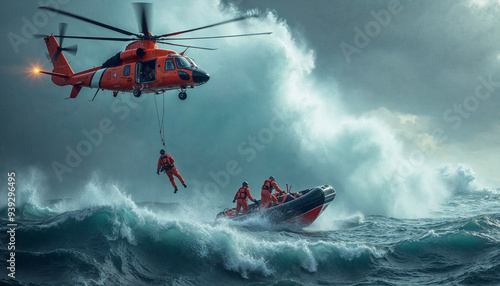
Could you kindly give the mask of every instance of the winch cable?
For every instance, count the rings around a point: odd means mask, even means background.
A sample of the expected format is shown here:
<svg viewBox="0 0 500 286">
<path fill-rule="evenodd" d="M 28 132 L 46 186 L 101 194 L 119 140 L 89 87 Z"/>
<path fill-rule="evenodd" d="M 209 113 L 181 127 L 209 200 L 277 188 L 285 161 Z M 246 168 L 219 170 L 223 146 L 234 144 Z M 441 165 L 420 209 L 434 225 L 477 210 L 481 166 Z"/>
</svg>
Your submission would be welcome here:
<svg viewBox="0 0 500 286">
<path fill-rule="evenodd" d="M 158 107 L 156 96 L 156 94 L 155 93 L 154 100 L 155 98 L 155 103 L 157 118 L 158 123 L 159 127 L 160 138 L 162 142 L 163 146 L 163 149 L 166 149 L 165 144 L 165 138 L 164 125 L 165 105 L 165 97 L 163 92 L 162 95 L 162 99 L 163 103 L 161 120 L 160 122 L 160 117 Z"/>
</svg>

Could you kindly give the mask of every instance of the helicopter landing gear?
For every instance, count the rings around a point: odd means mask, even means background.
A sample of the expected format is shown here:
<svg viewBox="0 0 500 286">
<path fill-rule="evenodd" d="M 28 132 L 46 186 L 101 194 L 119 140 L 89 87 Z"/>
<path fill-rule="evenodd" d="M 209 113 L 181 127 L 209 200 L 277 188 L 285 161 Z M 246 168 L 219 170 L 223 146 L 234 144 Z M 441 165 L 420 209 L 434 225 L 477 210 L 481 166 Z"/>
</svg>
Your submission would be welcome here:
<svg viewBox="0 0 500 286">
<path fill-rule="evenodd" d="M 187 97 L 187 93 L 185 91 L 181 91 L 178 96 L 180 100 L 185 100 Z"/>
<path fill-rule="evenodd" d="M 139 88 L 135 88 L 133 91 L 133 95 L 138 98 L 139 97 L 141 96 L 141 90 Z"/>
</svg>

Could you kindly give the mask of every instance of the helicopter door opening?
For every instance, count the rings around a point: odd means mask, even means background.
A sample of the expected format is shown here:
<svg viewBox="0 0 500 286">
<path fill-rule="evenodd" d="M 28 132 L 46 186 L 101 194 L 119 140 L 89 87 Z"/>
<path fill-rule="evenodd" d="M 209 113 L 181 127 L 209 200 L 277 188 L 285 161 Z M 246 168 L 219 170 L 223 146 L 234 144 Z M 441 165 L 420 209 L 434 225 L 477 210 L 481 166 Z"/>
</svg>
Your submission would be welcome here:
<svg viewBox="0 0 500 286">
<path fill-rule="evenodd" d="M 152 59 L 152 60 L 143 61 L 141 62 L 137 62 L 136 67 L 136 82 L 139 83 L 147 83 L 156 81 L 156 59 Z"/>
</svg>

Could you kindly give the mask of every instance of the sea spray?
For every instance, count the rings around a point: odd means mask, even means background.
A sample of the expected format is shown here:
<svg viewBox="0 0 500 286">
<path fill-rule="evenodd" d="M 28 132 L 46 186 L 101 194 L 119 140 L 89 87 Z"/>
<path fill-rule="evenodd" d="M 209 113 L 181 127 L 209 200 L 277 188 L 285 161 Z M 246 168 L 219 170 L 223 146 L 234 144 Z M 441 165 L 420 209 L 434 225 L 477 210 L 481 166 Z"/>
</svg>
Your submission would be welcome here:
<svg viewBox="0 0 500 286">
<path fill-rule="evenodd" d="M 488 192 L 493 193 L 496 191 L 493 189 L 489 189 L 484 187 L 481 183 L 477 181 L 476 175 L 472 168 L 464 164 L 459 164 L 454 172 L 452 165 L 447 164 L 441 168 L 440 173 L 444 180 L 447 184 L 448 188 L 455 194 L 461 194 L 473 192 Z"/>
<path fill-rule="evenodd" d="M 48 213 L 34 205 L 30 205 L 30 217 L 20 217 L 21 226 L 16 230 L 17 244 L 25 262 L 20 265 L 18 271 L 23 272 L 23 281 L 35 283 L 46 281 L 79 285 L 84 281 L 100 284 L 107 284 L 118 281 L 123 284 L 169 284 L 182 280 L 189 284 L 210 285 L 253 282 L 268 283 L 290 279 L 306 284 L 319 284 L 322 280 L 340 284 L 355 281 L 373 282 L 375 275 L 387 283 L 400 284 L 401 276 L 411 272 L 416 281 L 406 276 L 405 284 L 430 279 L 427 273 L 433 272 L 435 281 L 444 281 L 453 275 L 453 282 L 474 278 L 494 282 L 495 265 L 500 257 L 497 238 L 499 231 L 498 200 L 489 199 L 492 195 L 474 192 L 457 194 L 452 203 L 444 202 L 448 216 L 420 219 L 401 219 L 382 216 L 369 216 L 360 212 L 349 217 L 349 212 L 341 213 L 331 206 L 324 212 L 318 221 L 306 229 L 291 231 L 275 228 L 264 220 L 251 222 L 247 225 L 233 222 L 214 223 L 215 211 L 211 218 L 208 211 L 188 204 L 136 203 L 117 185 L 94 177 L 79 196 L 68 202 L 56 202 L 53 207 L 59 211 Z M 482 204 L 464 213 L 459 206 L 472 204 Z M 481 263 L 485 269 L 475 269 L 476 263 Z M 57 276 L 51 274 L 53 268 L 59 269 Z M 488 209 L 493 212 L 485 215 L 481 213 Z M 446 269 L 458 269 L 455 274 Z M 98 190 L 107 195 L 97 196 Z M 106 196 L 114 197 L 112 204 Z"/>
</svg>

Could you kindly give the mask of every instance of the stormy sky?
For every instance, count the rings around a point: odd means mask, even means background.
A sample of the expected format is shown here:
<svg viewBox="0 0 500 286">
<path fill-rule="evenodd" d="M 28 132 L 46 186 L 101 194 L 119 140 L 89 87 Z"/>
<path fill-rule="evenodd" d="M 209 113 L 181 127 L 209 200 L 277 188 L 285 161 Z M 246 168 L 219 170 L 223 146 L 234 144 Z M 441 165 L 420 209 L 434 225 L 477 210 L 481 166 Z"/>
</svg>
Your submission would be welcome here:
<svg viewBox="0 0 500 286">
<path fill-rule="evenodd" d="M 1 128 L 3 139 L 0 145 L 2 172 L 16 171 L 21 191 L 40 200 L 78 197 L 94 187 L 103 193 L 117 187 L 136 201 L 178 202 L 194 199 L 227 207 L 241 182 L 247 180 L 255 197 L 259 197 L 262 181 L 273 174 L 281 188 L 290 183 L 297 190 L 323 184 L 335 186 L 344 207 L 368 213 L 392 214 L 403 211 L 417 200 L 422 207 L 431 207 L 449 195 L 450 182 L 457 173 L 483 187 L 499 188 L 500 136 L 500 73 L 498 69 L 500 62 L 500 3 L 496 1 L 325 1 L 265 0 L 197 1 L 154 1 L 151 16 L 151 32 L 156 35 L 197 27 L 237 17 L 246 13 L 259 13 L 258 18 L 195 32 L 188 36 L 207 36 L 259 32 L 274 32 L 269 36 L 193 41 L 186 44 L 218 48 L 215 52 L 191 49 L 186 52 L 212 77 L 206 85 L 188 90 L 188 100 L 179 101 L 176 90 L 155 96 L 145 95 L 138 99 L 127 93 L 114 98 L 110 91 L 100 91 L 94 102 L 89 102 L 96 91 L 85 87 L 76 99 L 67 99 L 72 87 L 58 87 L 46 76 L 30 73 L 35 66 L 50 71 L 52 67 L 45 56 L 46 48 L 42 40 L 31 35 L 57 33 L 60 21 L 68 23 L 68 35 L 114 37 L 122 35 L 77 20 L 36 9 L 41 5 L 48 5 L 135 32 L 139 29 L 131 1 L 90 1 L 53 0 L 45 2 L 2 2 L 1 79 L 2 83 Z M 78 43 L 78 55 L 65 55 L 75 73 L 98 65 L 126 47 L 123 42 L 102 42 L 65 39 L 65 47 Z M 165 105 L 165 134 L 168 152 L 175 158 L 177 167 L 190 187 L 175 195 L 167 177 L 156 175 L 156 165 L 161 145 L 156 108 Z M 181 47 L 159 46 L 181 52 Z"/>
</svg>

